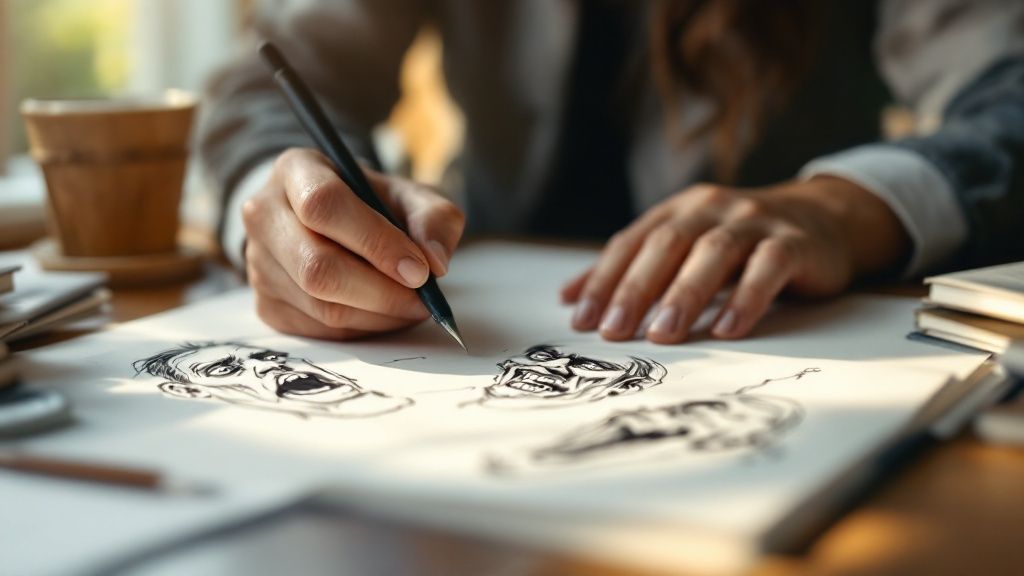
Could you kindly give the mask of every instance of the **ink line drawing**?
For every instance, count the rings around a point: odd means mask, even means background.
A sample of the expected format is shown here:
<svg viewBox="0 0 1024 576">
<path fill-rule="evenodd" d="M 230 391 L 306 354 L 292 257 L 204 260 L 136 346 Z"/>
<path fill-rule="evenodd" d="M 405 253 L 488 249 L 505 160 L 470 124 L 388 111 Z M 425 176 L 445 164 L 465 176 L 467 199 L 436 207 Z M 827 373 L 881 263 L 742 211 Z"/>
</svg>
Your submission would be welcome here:
<svg viewBox="0 0 1024 576">
<path fill-rule="evenodd" d="M 411 398 L 390 396 L 376 391 L 364 390 L 355 380 L 322 367 L 303 358 L 293 357 L 287 353 L 236 342 L 196 342 L 183 344 L 132 363 L 137 375 L 144 373 L 164 379 L 158 386 L 165 395 L 177 398 L 214 400 L 230 404 L 291 413 L 303 416 L 326 416 L 340 418 L 359 418 L 379 416 L 395 412 L 414 404 Z"/>
<path fill-rule="evenodd" d="M 428 358 L 425 356 L 414 356 L 416 357 L 411 357 L 399 358 L 388 361 L 382 364 L 391 364 L 405 361 L 418 360 L 425 360 Z"/>
<path fill-rule="evenodd" d="M 807 368 L 795 374 L 780 378 L 770 378 L 712 398 L 691 400 L 655 407 L 616 411 L 598 422 L 572 430 L 551 443 L 505 459 L 494 457 L 485 459 L 485 470 L 492 475 L 514 475 L 570 469 L 584 465 L 602 467 L 668 459 L 684 454 L 717 453 L 729 451 L 761 451 L 771 447 L 803 420 L 803 406 L 791 399 L 752 393 L 773 383 L 789 380 L 800 380 L 809 374 L 821 372 L 819 368 Z"/>
<path fill-rule="evenodd" d="M 632 356 L 600 359 L 562 350 L 549 344 L 530 347 L 521 355 L 509 358 L 497 365 L 502 370 L 494 379 L 493 384 L 483 387 L 483 397 L 461 404 L 462 407 L 476 405 L 492 408 L 511 409 L 535 409 L 564 407 L 599 401 L 609 397 L 638 393 L 661 383 L 667 372 L 664 366 L 654 360 Z"/>
</svg>

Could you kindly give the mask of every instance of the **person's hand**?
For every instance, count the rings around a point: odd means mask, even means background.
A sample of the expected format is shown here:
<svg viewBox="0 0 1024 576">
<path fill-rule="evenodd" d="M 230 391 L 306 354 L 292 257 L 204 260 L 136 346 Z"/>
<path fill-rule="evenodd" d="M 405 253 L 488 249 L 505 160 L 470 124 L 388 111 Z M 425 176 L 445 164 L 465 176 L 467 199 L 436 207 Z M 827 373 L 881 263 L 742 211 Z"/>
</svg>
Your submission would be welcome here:
<svg viewBox="0 0 1024 576">
<path fill-rule="evenodd" d="M 277 158 L 270 179 L 261 191 L 243 205 L 243 218 L 247 232 L 246 261 L 248 278 L 255 291 L 257 314 L 271 327 L 290 334 L 327 339 L 348 339 L 404 328 L 430 317 L 414 290 L 428 278 L 428 270 L 442 277 L 464 229 L 464 216 L 456 206 L 428 188 L 406 180 L 391 178 L 366 170 L 367 176 L 376 193 L 409 231 L 408 236 L 359 199 L 332 169 L 328 160 L 316 150 L 290 149 Z"/>
<path fill-rule="evenodd" d="M 594 266 L 562 288 L 562 301 L 576 305 L 571 325 L 582 332 L 597 329 L 608 340 L 633 339 L 647 311 L 658 300 L 658 307 L 645 335 L 650 341 L 667 344 L 684 341 L 695 321 L 720 290 L 738 275 L 739 281 L 713 323 L 712 335 L 719 338 L 737 338 L 748 334 L 783 288 L 802 296 L 828 296 L 842 291 L 854 278 L 892 270 L 908 257 L 910 243 L 902 224 L 882 200 L 850 181 L 831 177 L 817 177 L 804 182 L 795 182 L 759 190 L 742 190 L 710 185 L 697 185 L 662 202 L 611 238 Z"/>
</svg>

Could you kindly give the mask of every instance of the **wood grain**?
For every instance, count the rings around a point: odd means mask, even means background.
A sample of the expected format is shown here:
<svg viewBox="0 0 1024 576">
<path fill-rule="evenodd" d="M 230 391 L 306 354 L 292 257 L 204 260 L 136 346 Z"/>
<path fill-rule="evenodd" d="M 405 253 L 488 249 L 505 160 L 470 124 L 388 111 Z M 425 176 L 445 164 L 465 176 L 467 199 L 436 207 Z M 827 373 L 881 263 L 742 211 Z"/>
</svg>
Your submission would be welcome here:
<svg viewBox="0 0 1024 576">
<path fill-rule="evenodd" d="M 28 101 L 20 106 L 26 125 L 32 157 L 41 167 L 46 183 L 50 212 L 51 233 L 58 241 L 64 255 L 80 257 L 130 256 L 174 252 L 179 223 L 179 208 L 188 155 L 187 146 L 196 102 L 185 100 L 180 102 L 169 96 L 149 104 L 114 101 L 95 103 Z"/>
</svg>

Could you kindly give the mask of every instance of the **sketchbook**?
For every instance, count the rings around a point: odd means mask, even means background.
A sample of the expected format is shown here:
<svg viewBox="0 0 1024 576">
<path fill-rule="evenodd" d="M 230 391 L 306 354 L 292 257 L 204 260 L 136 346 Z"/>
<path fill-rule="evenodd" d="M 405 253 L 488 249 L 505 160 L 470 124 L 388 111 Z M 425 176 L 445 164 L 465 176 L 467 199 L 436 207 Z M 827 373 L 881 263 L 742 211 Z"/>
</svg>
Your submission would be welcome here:
<svg viewBox="0 0 1024 576">
<path fill-rule="evenodd" d="M 19 497 L 0 519 L 0 552 L 14 572 L 54 574 L 104 562 L 241 515 L 311 494 L 441 529 L 472 532 L 624 564 L 716 572 L 740 570 L 761 553 L 784 548 L 795 524 L 838 479 L 904 433 L 921 409 L 948 383 L 970 377 L 987 356 L 930 347 L 904 338 L 913 328 L 915 299 L 851 296 L 827 303 L 779 305 L 750 340 L 725 342 L 699 338 L 681 347 L 638 342 L 610 343 L 569 329 L 570 309 L 557 303 L 557 286 L 593 261 L 595 252 L 485 242 L 460 251 L 442 284 L 471 351 L 468 356 L 432 323 L 381 339 L 339 344 L 275 334 L 254 316 L 252 293 L 244 290 L 26 355 L 21 366 L 28 381 L 62 390 L 74 404 L 77 427 L 20 443 L 29 451 L 159 468 L 171 476 L 217 486 L 220 496 L 188 502 L 0 474 L 0 493 Z M 37 506 L 48 508 L 56 490 L 63 508 L 26 533 L 21 528 Z M 39 554 L 59 540 L 61 555 Z"/>
</svg>

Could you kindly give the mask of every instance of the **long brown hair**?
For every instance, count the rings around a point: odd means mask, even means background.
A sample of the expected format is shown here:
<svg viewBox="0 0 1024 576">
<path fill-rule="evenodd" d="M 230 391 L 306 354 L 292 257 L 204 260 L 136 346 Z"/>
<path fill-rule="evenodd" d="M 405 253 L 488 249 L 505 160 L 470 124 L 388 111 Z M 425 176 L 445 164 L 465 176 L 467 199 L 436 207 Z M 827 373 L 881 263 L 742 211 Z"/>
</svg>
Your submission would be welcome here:
<svg viewBox="0 0 1024 576">
<path fill-rule="evenodd" d="M 679 97 L 685 92 L 708 98 L 715 106 L 707 121 L 689 133 L 676 135 L 682 145 L 710 133 L 715 175 L 720 181 L 728 183 L 734 180 L 748 146 L 756 141 L 764 128 L 767 116 L 785 103 L 802 81 L 813 61 L 820 19 L 819 0 L 653 0 L 650 15 L 650 48 L 652 72 L 672 126 L 677 126 Z"/>
</svg>

